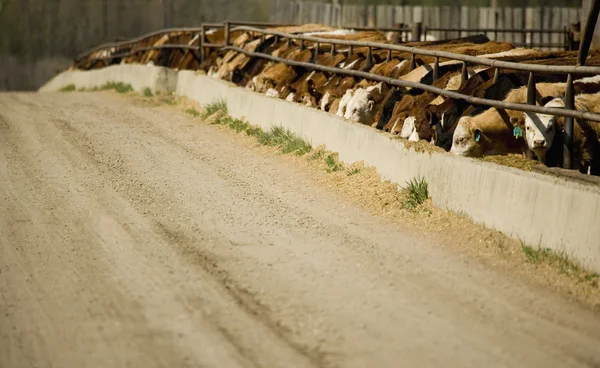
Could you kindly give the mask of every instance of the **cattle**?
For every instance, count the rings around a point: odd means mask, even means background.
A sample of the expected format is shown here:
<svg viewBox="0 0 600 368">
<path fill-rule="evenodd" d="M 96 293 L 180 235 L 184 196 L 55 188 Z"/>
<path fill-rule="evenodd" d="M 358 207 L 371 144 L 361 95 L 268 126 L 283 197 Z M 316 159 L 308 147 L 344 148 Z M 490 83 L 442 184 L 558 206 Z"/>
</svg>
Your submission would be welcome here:
<svg viewBox="0 0 600 368">
<path fill-rule="evenodd" d="M 418 89 L 411 89 L 396 97 L 401 97 L 394 105 L 391 114 L 380 114 L 373 123 L 373 126 L 381 128 L 385 131 L 394 134 L 400 133 L 406 120 L 412 115 L 416 115 L 419 109 L 436 98 L 435 94 Z M 446 73 L 432 84 L 434 87 L 443 88 L 447 87 L 450 80 L 461 74 L 456 72 Z M 409 137 L 413 131 L 411 129 L 409 133 L 405 138 Z M 408 119 L 409 126 L 414 119 Z"/>
<path fill-rule="evenodd" d="M 425 113 L 426 119 L 429 123 L 432 131 L 432 143 L 448 151 L 451 149 L 453 135 L 456 126 L 459 120 L 462 116 L 474 116 L 485 111 L 486 107 L 477 105 L 472 105 L 465 101 L 460 99 L 444 98 L 442 103 L 436 104 L 431 104 L 425 107 Z M 500 74 L 497 81 L 492 80 L 488 73 L 482 72 L 477 74 L 479 78 L 471 78 L 462 86 L 458 92 L 462 94 L 476 97 L 497 100 L 503 100 L 510 91 L 525 84 L 512 73 L 506 73 Z"/>
<path fill-rule="evenodd" d="M 525 113 L 525 133 L 527 145 L 535 154 L 540 162 L 548 166 L 562 166 L 564 131 L 564 117 L 533 113 Z M 572 168 L 584 173 L 588 172 L 594 175 L 600 175 L 600 122 L 593 122 L 585 120 L 575 119 L 573 128 Z M 580 94 L 575 97 L 575 110 L 600 113 L 600 93 L 594 94 Z M 563 98 L 549 96 L 542 102 L 546 107 L 565 108 L 565 102 Z"/>
<path fill-rule="evenodd" d="M 491 108 L 480 114 L 472 117 L 464 115 L 459 121 L 453 135 L 453 140 L 450 152 L 457 155 L 476 157 L 487 155 L 515 153 L 524 153 L 528 148 L 526 143 L 522 136 L 525 123 L 525 118 L 522 112 L 514 110 L 508 110 Z M 559 96 L 564 95 L 566 88 L 566 83 L 537 83 L 536 88 L 536 103 L 540 104 L 543 98 L 550 96 Z M 600 92 L 600 76 L 579 80 L 574 83 L 575 94 Z M 508 93 L 504 101 L 514 103 L 527 103 L 527 87 L 521 87 Z"/>
</svg>

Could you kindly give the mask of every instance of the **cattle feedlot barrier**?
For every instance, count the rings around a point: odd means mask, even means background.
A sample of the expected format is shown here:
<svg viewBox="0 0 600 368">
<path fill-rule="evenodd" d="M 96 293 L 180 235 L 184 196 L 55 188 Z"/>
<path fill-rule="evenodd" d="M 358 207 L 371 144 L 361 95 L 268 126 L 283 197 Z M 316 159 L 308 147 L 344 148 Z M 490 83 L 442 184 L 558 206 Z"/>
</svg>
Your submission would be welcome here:
<svg viewBox="0 0 600 368">
<path fill-rule="evenodd" d="M 296 26 L 296 24 L 261 22 L 235 22 L 213 23 L 204 23 L 199 27 L 169 28 L 151 32 L 128 40 L 116 42 L 110 42 L 99 45 L 79 54 L 75 59 L 77 62 L 90 54 L 104 49 L 131 46 L 150 37 L 176 32 L 199 33 L 203 34 L 207 28 L 219 29 L 220 28 L 226 28 L 228 23 L 231 26 L 273 27 Z M 376 31 L 389 32 L 408 33 L 412 32 L 412 28 L 378 27 L 351 26 L 353 27 L 341 27 L 362 31 Z M 204 44 L 203 47 L 216 48 L 225 46 L 221 44 Z"/>
<path fill-rule="evenodd" d="M 96 59 L 103 60 L 129 56 L 146 50 L 164 48 L 199 51 L 199 55 L 192 51 L 196 60 L 203 62 L 205 48 L 217 48 L 239 52 L 252 57 L 258 57 L 281 63 L 338 74 L 349 75 L 386 83 L 390 85 L 420 89 L 431 93 L 465 101 L 469 103 L 502 109 L 508 109 L 525 112 L 540 113 L 565 117 L 564 168 L 571 169 L 572 131 L 573 118 L 600 122 L 600 114 L 574 110 L 573 78 L 571 74 L 600 75 L 600 67 L 592 67 L 580 65 L 572 66 L 531 65 L 476 57 L 448 52 L 374 42 L 351 41 L 293 34 L 242 25 L 232 29 L 230 25 L 249 24 L 268 27 L 276 25 L 267 23 L 241 22 L 226 22 L 222 24 L 202 24 L 200 28 L 179 28 L 155 32 L 132 40 L 100 46 L 94 50 L 110 47 L 130 46 L 146 38 L 170 32 L 199 32 L 199 46 L 169 44 L 136 49 L 122 53 Z M 367 64 L 372 65 L 372 49 L 388 50 L 388 61 L 392 51 L 411 53 L 411 70 L 416 67 L 415 55 L 419 55 L 435 57 L 432 77 L 437 80 L 440 58 L 463 62 L 463 81 L 468 78 L 467 69 L 468 64 L 489 66 L 495 68 L 497 76 L 499 68 L 530 72 L 530 80 L 528 84 L 528 96 L 534 96 L 535 90 L 533 72 L 546 73 L 569 74 L 567 80 L 567 92 L 565 96 L 565 108 L 552 108 L 535 105 L 535 99 L 528 98 L 527 104 L 511 103 L 474 97 L 420 83 L 393 79 L 370 73 L 323 66 L 310 62 L 300 62 L 277 57 L 267 54 L 247 51 L 230 45 L 230 32 L 249 32 L 255 34 L 269 35 L 290 40 L 299 40 L 301 49 L 306 41 L 316 43 L 315 60 L 321 44 L 349 46 L 349 53 L 353 52 L 354 47 L 368 47 Z M 225 40 L 224 45 L 204 43 L 206 27 L 225 28 Z M 337 51 L 332 47 L 332 53 Z M 396 30 L 402 32 L 403 28 Z"/>
<path fill-rule="evenodd" d="M 540 113 L 596 121 L 600 122 L 600 114 L 596 114 L 587 112 L 557 108 L 515 103 L 485 99 L 462 94 L 429 85 L 390 78 L 379 75 L 366 72 L 336 68 L 305 62 L 296 61 L 256 52 L 251 52 L 235 46 L 228 46 L 223 49 L 239 52 L 254 57 L 258 57 L 277 62 L 284 63 L 288 65 L 314 69 L 326 72 L 359 77 L 396 86 L 403 87 L 415 88 L 456 99 L 464 100 L 469 103 L 504 109 L 508 109 L 526 112 Z"/>
<path fill-rule="evenodd" d="M 411 47 L 374 42 L 367 42 L 331 39 L 308 36 L 290 34 L 282 32 L 266 30 L 252 27 L 247 27 L 243 26 L 232 29 L 232 31 L 242 31 L 260 33 L 276 36 L 283 38 L 327 44 L 332 44 L 355 47 L 366 47 L 378 49 L 404 52 L 416 55 L 428 56 L 466 62 L 472 64 L 489 66 L 499 68 L 523 71 L 547 73 L 600 75 L 600 67 L 580 66 L 575 66 L 533 65 L 495 60 L 478 57 L 435 50 L 420 49 L 416 47 Z"/>
</svg>

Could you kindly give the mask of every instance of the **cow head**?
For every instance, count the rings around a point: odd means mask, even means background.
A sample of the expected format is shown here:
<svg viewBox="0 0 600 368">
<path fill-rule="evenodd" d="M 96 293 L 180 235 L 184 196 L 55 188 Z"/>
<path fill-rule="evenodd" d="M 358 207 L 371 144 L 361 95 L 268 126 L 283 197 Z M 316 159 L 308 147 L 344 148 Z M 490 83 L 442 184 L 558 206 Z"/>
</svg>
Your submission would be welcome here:
<svg viewBox="0 0 600 368">
<path fill-rule="evenodd" d="M 533 113 L 524 113 L 525 119 L 525 134 L 528 147 L 535 153 L 540 162 L 544 162 L 547 151 L 550 149 L 556 133 L 557 117 L 552 115 Z M 545 107 L 564 108 L 565 106 L 564 102 L 561 98 L 545 97 L 541 102 Z"/>
<path fill-rule="evenodd" d="M 370 98 L 369 92 L 365 89 L 359 87 L 354 93 L 348 103 L 345 110 L 344 118 L 359 122 L 365 124 L 370 123 L 373 117 L 374 111 L 375 102 Z"/>
<path fill-rule="evenodd" d="M 447 151 L 451 149 L 454 131 L 461 115 L 459 108 L 454 100 L 450 99 L 439 105 L 428 105 L 425 112 L 430 126 L 432 137 L 432 142 L 437 146 L 443 148 Z M 465 112 L 468 116 L 469 109 Z"/>
<path fill-rule="evenodd" d="M 478 157 L 482 155 L 482 151 L 481 144 L 483 139 L 485 139 L 481 130 L 471 125 L 471 117 L 461 117 L 453 134 L 452 144 L 450 152 L 456 155 L 471 157 Z"/>
</svg>

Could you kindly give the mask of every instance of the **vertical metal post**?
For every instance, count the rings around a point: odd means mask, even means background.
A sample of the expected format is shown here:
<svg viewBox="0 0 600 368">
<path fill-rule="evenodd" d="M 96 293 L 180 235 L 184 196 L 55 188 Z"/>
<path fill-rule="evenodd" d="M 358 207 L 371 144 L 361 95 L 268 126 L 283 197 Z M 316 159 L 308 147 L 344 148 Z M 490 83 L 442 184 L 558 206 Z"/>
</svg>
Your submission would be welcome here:
<svg viewBox="0 0 600 368">
<path fill-rule="evenodd" d="M 370 70 L 370 68 L 373 64 L 373 60 L 372 51 L 371 47 L 368 47 L 368 53 L 367 55 L 366 66 L 368 66 Z"/>
<path fill-rule="evenodd" d="M 410 41 L 414 42 L 418 42 L 421 41 L 422 29 L 422 23 L 420 22 L 414 22 L 412 26 L 411 34 L 412 40 Z"/>
<path fill-rule="evenodd" d="M 527 90 L 527 104 L 531 105 L 535 105 L 536 103 L 536 86 L 533 72 L 530 72 L 528 81 Z"/>
<path fill-rule="evenodd" d="M 334 56 L 336 52 L 336 44 L 332 44 L 331 47 L 331 55 Z"/>
<path fill-rule="evenodd" d="M 391 60 L 391 49 L 388 49 L 387 51 L 386 62 L 392 61 Z"/>
<path fill-rule="evenodd" d="M 495 27 L 494 36 L 494 41 L 498 41 L 498 31 L 497 31 L 499 27 L 499 14 L 496 10 L 496 1 L 494 1 L 493 9 L 495 18 L 495 24 L 494 22 Z"/>
<path fill-rule="evenodd" d="M 201 31 L 199 37 L 199 58 L 201 63 L 204 62 L 205 58 L 204 40 L 205 38 L 205 25 L 201 25 Z"/>
<path fill-rule="evenodd" d="M 433 70 L 433 81 L 436 81 L 439 77 L 439 57 L 436 56 L 435 58 Z"/>
<path fill-rule="evenodd" d="M 416 63 L 415 54 L 413 53 L 411 53 L 410 66 L 410 71 L 413 71 L 416 67 Z"/>
<path fill-rule="evenodd" d="M 467 62 L 463 62 L 462 64 L 461 79 L 461 85 L 465 83 L 469 78 L 468 71 L 468 67 Z"/>
<path fill-rule="evenodd" d="M 230 23 L 229 21 L 225 21 L 224 24 L 224 34 L 225 32 L 224 38 L 224 42 L 225 46 L 229 46 L 230 44 Z"/>
<path fill-rule="evenodd" d="M 317 64 L 317 59 L 320 52 L 320 43 L 318 42 L 317 41 L 314 53 L 312 60 L 313 63 L 316 64 Z"/>
<path fill-rule="evenodd" d="M 564 130 L 563 153 L 563 168 L 568 169 L 572 169 L 572 159 L 573 137 L 573 129 L 574 119 L 571 117 L 565 117 Z M 565 109 L 574 109 L 574 98 L 573 79 L 571 74 L 568 74 L 567 85 L 565 96 Z"/>
<path fill-rule="evenodd" d="M 304 40 L 301 39 L 299 40 L 300 44 L 299 42 L 299 47 L 300 51 L 304 50 Z"/>
<path fill-rule="evenodd" d="M 494 72 L 493 83 L 497 83 L 499 78 L 499 68 L 495 68 Z"/>
</svg>

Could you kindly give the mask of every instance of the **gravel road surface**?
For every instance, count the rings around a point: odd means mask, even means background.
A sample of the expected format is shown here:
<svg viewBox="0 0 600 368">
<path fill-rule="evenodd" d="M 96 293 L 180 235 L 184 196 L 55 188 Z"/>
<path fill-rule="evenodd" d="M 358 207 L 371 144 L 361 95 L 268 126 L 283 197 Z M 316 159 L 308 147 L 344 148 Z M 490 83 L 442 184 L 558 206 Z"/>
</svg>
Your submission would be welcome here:
<svg viewBox="0 0 600 368">
<path fill-rule="evenodd" d="M 113 93 L 0 94 L 0 367 L 220 367 L 600 367 L 600 320 L 597 314 L 554 293 L 503 276 L 463 257 L 419 234 L 418 229 L 399 228 L 356 207 L 312 182 L 308 174 L 277 156 L 243 144 L 232 133 L 175 111 L 172 107 L 150 106 Z"/>
</svg>

